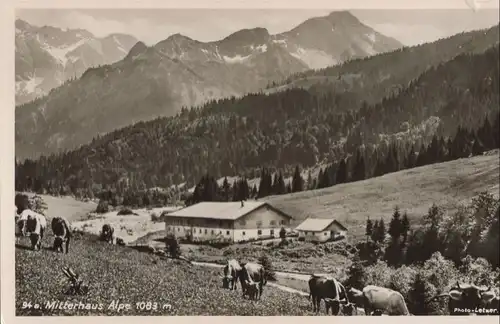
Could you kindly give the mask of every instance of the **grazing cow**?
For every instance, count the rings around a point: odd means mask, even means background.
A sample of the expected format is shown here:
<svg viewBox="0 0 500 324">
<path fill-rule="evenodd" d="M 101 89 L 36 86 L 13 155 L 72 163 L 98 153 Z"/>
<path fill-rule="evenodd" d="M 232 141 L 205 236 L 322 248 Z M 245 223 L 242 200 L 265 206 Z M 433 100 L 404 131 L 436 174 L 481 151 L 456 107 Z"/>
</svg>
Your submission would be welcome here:
<svg viewBox="0 0 500 324">
<path fill-rule="evenodd" d="M 247 297 L 251 300 L 256 300 L 258 297 L 259 293 L 259 289 L 258 282 L 248 282 L 244 294 L 244 296 L 249 296 Z"/>
<path fill-rule="evenodd" d="M 25 209 L 19 216 L 19 223 L 21 227 L 22 236 L 29 235 L 31 244 L 33 250 L 40 250 L 41 246 L 41 242 L 43 238 L 45 230 L 47 226 L 47 222 L 45 216 L 44 216 L 29 209 Z"/>
<path fill-rule="evenodd" d="M 254 263 L 250 263 L 241 264 L 240 262 L 241 271 L 239 272 L 240 276 L 240 283 L 242 288 L 243 296 L 245 296 L 247 287 L 254 283 L 258 285 L 259 290 L 258 299 L 260 299 L 262 295 L 263 291 L 263 287 L 267 282 L 265 274 L 265 270 L 261 264 Z"/>
<path fill-rule="evenodd" d="M 325 304 L 327 315 L 331 307 L 332 311 L 332 315 L 338 315 L 341 308 L 341 304 L 350 304 L 344 287 L 339 281 L 334 278 L 324 276 L 312 275 L 308 282 L 310 290 L 309 298 L 312 297 L 313 307 L 313 311 L 318 312 L 320 311 L 321 301 L 323 299 L 325 300 Z"/>
<path fill-rule="evenodd" d="M 461 284 L 457 281 L 456 284 L 451 288 L 449 292 L 444 293 L 431 298 L 428 302 L 436 299 L 440 297 L 449 297 L 448 308 L 450 315 L 468 315 L 472 314 L 477 315 L 499 315 L 499 299 L 494 290 L 489 287 L 479 287 L 473 284 Z M 481 313 L 479 310 L 484 308 L 489 311 Z"/>
<path fill-rule="evenodd" d="M 56 217 L 52 219 L 51 224 L 52 231 L 54 235 L 53 250 L 59 252 L 64 252 L 63 243 L 65 243 L 66 247 L 66 253 L 68 253 L 69 249 L 70 240 L 72 236 L 69 223 L 67 220 L 61 217 Z"/>
<path fill-rule="evenodd" d="M 226 288 L 232 290 L 236 290 L 237 282 L 238 279 L 240 275 L 240 273 L 242 269 L 239 262 L 235 259 L 231 259 L 230 261 L 229 259 L 223 270 L 224 275 L 222 279 L 223 281 L 223 288 Z"/>
<path fill-rule="evenodd" d="M 112 244 L 114 240 L 114 229 L 111 225 L 107 224 L 104 224 L 101 231 L 101 240 Z"/>
<path fill-rule="evenodd" d="M 378 314 L 381 312 L 390 315 L 410 315 L 405 301 L 403 297 L 399 292 L 383 287 L 369 285 L 364 287 L 362 291 L 352 288 L 348 289 L 348 294 L 353 301 L 358 305 L 364 307 L 365 311 L 365 314 Z"/>
</svg>

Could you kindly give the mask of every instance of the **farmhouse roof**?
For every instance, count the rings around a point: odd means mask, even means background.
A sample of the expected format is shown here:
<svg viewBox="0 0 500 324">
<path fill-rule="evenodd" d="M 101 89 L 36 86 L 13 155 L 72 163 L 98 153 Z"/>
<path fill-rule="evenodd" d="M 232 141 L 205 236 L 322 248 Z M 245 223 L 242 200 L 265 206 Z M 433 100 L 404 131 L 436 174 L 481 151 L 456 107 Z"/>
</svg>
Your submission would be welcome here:
<svg viewBox="0 0 500 324">
<path fill-rule="evenodd" d="M 336 220 L 332 219 L 309 218 L 308 218 L 295 228 L 297 229 L 295 230 L 304 231 L 308 231 L 319 232 L 323 231 L 327 228 L 332 224 L 334 223 L 342 229 L 347 230 L 343 225 Z"/>
<path fill-rule="evenodd" d="M 244 201 L 243 204 L 239 202 L 201 202 L 191 206 L 186 207 L 168 214 L 166 216 L 197 218 L 217 219 L 226 220 L 236 220 L 250 213 L 259 208 L 265 206 L 288 218 L 292 218 L 291 216 L 265 202 L 251 201 Z"/>
</svg>

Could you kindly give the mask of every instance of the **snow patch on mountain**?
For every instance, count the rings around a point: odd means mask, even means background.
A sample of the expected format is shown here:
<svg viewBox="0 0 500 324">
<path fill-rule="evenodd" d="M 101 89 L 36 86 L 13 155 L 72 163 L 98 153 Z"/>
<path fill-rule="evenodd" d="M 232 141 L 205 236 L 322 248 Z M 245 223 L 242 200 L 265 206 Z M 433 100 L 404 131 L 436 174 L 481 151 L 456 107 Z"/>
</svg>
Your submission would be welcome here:
<svg viewBox="0 0 500 324">
<path fill-rule="evenodd" d="M 287 44 L 286 40 L 282 39 L 275 39 L 277 40 L 273 40 L 272 42 L 277 44 L 281 44 L 286 46 Z"/>
<path fill-rule="evenodd" d="M 376 37 L 375 33 L 371 33 L 366 35 L 370 40 L 373 44 L 374 43 L 376 42 Z"/>
<path fill-rule="evenodd" d="M 338 63 L 334 58 L 323 51 L 319 50 L 311 49 L 306 49 L 299 47 L 296 51 L 291 53 L 291 55 L 300 60 L 304 62 L 309 68 L 313 69 L 317 69 L 322 68 L 326 66 L 334 65 Z"/>
<path fill-rule="evenodd" d="M 244 56 L 238 55 L 237 55 L 233 57 L 229 57 L 224 55 L 223 58 L 225 62 L 229 64 L 233 64 L 242 63 L 246 61 L 251 55 Z"/>
<path fill-rule="evenodd" d="M 64 66 L 67 64 L 68 59 L 66 55 L 85 43 L 85 39 L 83 39 L 71 45 L 63 47 L 53 47 L 46 44 L 44 44 L 44 49 L 55 58 Z"/>
<path fill-rule="evenodd" d="M 117 45 L 118 50 L 119 50 L 125 54 L 128 54 L 128 52 L 126 51 L 121 43 L 116 36 L 113 36 L 113 39 L 115 43 L 117 43 L 118 47 Z"/>
<path fill-rule="evenodd" d="M 266 52 L 267 50 L 267 44 L 265 44 L 257 46 L 257 50 L 258 50 L 262 53 Z"/>
<path fill-rule="evenodd" d="M 15 85 L 16 91 L 16 93 L 20 93 L 33 94 L 42 95 L 43 93 L 44 92 L 37 88 L 44 80 L 44 78 L 38 77 L 30 77 L 29 79 L 20 81 L 17 81 Z"/>
</svg>

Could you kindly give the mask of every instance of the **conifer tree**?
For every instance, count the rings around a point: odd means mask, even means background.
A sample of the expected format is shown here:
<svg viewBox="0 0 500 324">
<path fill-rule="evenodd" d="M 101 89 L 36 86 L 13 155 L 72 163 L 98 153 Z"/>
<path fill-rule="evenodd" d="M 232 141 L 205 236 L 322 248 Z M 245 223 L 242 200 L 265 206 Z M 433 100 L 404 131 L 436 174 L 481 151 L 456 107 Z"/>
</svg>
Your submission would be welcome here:
<svg viewBox="0 0 500 324">
<path fill-rule="evenodd" d="M 370 218 L 368 216 L 366 224 L 365 234 L 369 239 L 372 235 L 373 231 L 373 224 Z"/>
<path fill-rule="evenodd" d="M 336 183 L 339 184 L 345 183 L 347 180 L 347 167 L 346 160 L 344 157 L 340 162 L 337 170 L 336 177 Z"/>
<path fill-rule="evenodd" d="M 298 192 L 303 191 L 304 184 L 302 183 L 304 182 L 300 172 L 300 170 L 298 166 L 296 166 L 292 181 L 292 192 Z"/>
<path fill-rule="evenodd" d="M 404 244 L 405 243 L 407 242 L 408 234 L 410 230 L 410 224 L 406 210 L 403 215 L 403 217 L 401 221 L 401 227 L 403 239 Z"/>
</svg>

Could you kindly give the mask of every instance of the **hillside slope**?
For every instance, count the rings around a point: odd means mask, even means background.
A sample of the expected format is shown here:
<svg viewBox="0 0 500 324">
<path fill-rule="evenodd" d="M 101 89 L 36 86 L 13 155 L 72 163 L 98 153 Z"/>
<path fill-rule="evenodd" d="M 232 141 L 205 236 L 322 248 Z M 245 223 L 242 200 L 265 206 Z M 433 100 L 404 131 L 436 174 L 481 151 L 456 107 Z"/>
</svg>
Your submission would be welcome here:
<svg viewBox="0 0 500 324">
<path fill-rule="evenodd" d="M 461 33 L 429 43 L 425 43 L 417 46 L 405 47 L 391 52 L 379 54 L 368 58 L 356 60 L 318 70 L 310 70 L 293 75 L 277 84 L 272 85 L 264 92 L 269 93 L 295 88 L 310 89 L 317 92 L 323 92 L 329 89 L 344 93 L 345 100 L 354 100 L 359 108 L 364 100 L 369 104 L 377 103 L 383 98 L 395 94 L 428 69 L 452 59 L 458 55 L 466 53 L 473 54 L 478 54 L 499 43 L 499 37 L 500 25 L 495 25 L 490 28 Z"/>
<path fill-rule="evenodd" d="M 261 301 L 256 302 L 243 299 L 240 291 L 231 291 L 221 288 L 220 274 L 222 270 L 198 267 L 163 259 L 158 256 L 139 252 L 132 249 L 97 241 L 95 237 L 77 235 L 72 242 L 69 255 L 52 252 L 48 248 L 52 243 L 52 234 L 49 229 L 41 251 L 35 252 L 27 249 L 28 239 L 17 246 L 15 253 L 16 307 L 16 316 L 61 315 L 65 316 L 126 315 L 138 315 L 142 316 L 159 315 L 221 316 L 226 315 L 275 316 L 282 315 L 289 316 L 312 315 L 310 303 L 307 298 L 266 286 Z M 67 288 L 66 278 L 60 269 L 67 265 L 80 275 L 90 287 L 88 296 L 68 296 L 61 293 Z M 87 305 L 89 309 L 46 309 L 23 309 L 22 304 L 27 301 L 45 306 L 47 302 L 73 303 Z M 119 311 L 108 308 L 111 302 L 116 300 L 131 305 L 131 309 Z M 140 310 L 135 304 L 142 302 L 157 303 L 157 310 Z M 90 309 L 93 304 L 97 308 L 101 304 L 103 309 Z"/>
<path fill-rule="evenodd" d="M 124 58 L 137 41 L 133 36 L 122 34 L 114 34 L 101 38 L 96 37 L 86 30 L 78 29 L 62 29 L 49 26 L 40 27 L 31 25 L 23 20 L 17 19 L 15 23 L 16 30 L 15 35 L 15 52 L 16 106 L 25 103 L 48 94 L 53 89 L 72 79 L 80 77 L 86 69 L 116 62 Z"/>
<path fill-rule="evenodd" d="M 481 54 L 472 55 L 464 54 L 423 74 L 396 96 L 387 98 L 376 105 L 363 107 L 357 111 L 342 111 L 335 94 L 316 96 L 303 90 L 292 90 L 267 96 L 254 94 L 238 99 L 228 99 L 210 102 L 201 109 L 182 111 L 178 116 L 139 123 L 116 131 L 94 140 L 89 144 L 70 152 L 16 165 L 16 188 L 23 191 L 27 185 L 33 190 L 58 190 L 64 186 L 75 193 L 77 189 L 82 191 L 95 190 L 106 185 L 113 188 L 166 187 L 187 182 L 189 187 L 196 184 L 207 171 L 214 177 L 242 175 L 253 179 L 264 166 L 288 170 L 298 165 L 307 168 L 326 161 L 331 162 L 352 154 L 361 146 L 366 147 L 367 172 L 372 173 L 374 150 L 390 141 L 398 141 L 402 156 L 407 157 L 412 144 L 418 152 L 421 143 L 429 143 L 433 136 L 453 137 L 459 125 L 477 130 L 488 116 L 491 126 L 498 117 L 499 93 L 499 76 L 498 45 Z M 16 152 L 32 148 L 30 143 L 20 144 L 21 136 L 31 130 L 27 124 L 16 126 Z M 46 143 L 36 142 L 40 147 Z"/>
<path fill-rule="evenodd" d="M 217 41 L 204 43 L 179 34 L 175 34 L 149 48 L 144 43 L 137 43 L 126 57 L 117 63 L 87 70 L 81 77 L 60 87 L 46 97 L 16 108 L 16 128 L 21 136 L 15 144 L 31 143 L 29 149 L 15 152 L 19 157 L 34 156 L 73 148 L 89 142 L 94 137 L 142 120 L 148 120 L 161 116 L 172 116 L 184 106 L 188 107 L 202 104 L 208 100 L 243 95 L 249 92 L 259 91 L 272 81 L 279 81 L 291 74 L 314 68 L 324 67 L 354 58 L 363 57 L 399 48 L 403 45 L 395 40 L 384 36 L 363 24 L 348 12 L 332 12 L 329 16 L 310 19 L 288 32 L 272 35 L 264 28 L 243 29 Z"/>
<path fill-rule="evenodd" d="M 265 197 L 265 200 L 293 216 L 295 226 L 308 217 L 327 218 L 337 219 L 349 229 L 349 234 L 358 237 L 364 235 L 366 220 L 369 217 L 374 220 L 381 218 L 388 222 L 396 205 L 403 211 L 407 211 L 409 219 L 417 224 L 434 203 L 445 208 L 449 212 L 453 212 L 459 203 L 466 203 L 480 192 L 484 190 L 498 195 L 500 174 L 499 157 L 499 150 L 493 150 L 486 155 L 425 166 L 388 174 L 367 180 L 338 185 L 328 188 L 278 196 Z"/>
</svg>

